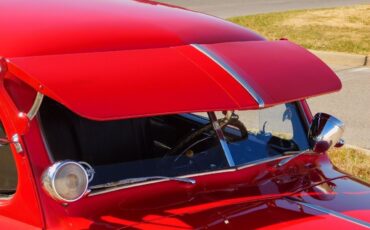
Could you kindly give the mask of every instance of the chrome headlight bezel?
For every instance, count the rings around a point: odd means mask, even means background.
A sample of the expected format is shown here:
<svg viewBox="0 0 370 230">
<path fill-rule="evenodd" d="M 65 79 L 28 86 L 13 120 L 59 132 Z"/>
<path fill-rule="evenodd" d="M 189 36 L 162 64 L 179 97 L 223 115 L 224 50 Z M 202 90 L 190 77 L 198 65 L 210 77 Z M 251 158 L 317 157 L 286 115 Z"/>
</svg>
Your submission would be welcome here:
<svg viewBox="0 0 370 230">
<path fill-rule="evenodd" d="M 88 193 L 88 185 L 90 180 L 88 174 L 87 170 L 79 163 L 74 161 L 68 160 L 63 160 L 65 161 L 60 161 L 55 163 L 44 171 L 42 178 L 42 186 L 45 191 L 55 200 L 57 201 L 69 203 L 74 202 L 79 200 L 83 197 Z M 67 170 L 65 167 L 68 167 L 68 165 L 78 166 L 77 167 L 80 171 L 81 175 L 84 179 L 85 183 L 82 185 L 82 191 L 79 195 L 72 199 L 69 199 L 62 196 L 57 189 L 55 184 L 57 175 L 62 169 Z"/>
</svg>

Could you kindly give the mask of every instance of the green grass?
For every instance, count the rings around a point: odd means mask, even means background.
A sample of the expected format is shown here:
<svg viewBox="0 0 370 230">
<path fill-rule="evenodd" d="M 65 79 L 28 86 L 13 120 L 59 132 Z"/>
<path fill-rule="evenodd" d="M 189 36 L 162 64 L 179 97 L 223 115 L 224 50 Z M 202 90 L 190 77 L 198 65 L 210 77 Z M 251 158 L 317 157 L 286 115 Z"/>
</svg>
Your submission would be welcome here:
<svg viewBox="0 0 370 230">
<path fill-rule="evenodd" d="M 302 10 L 274 13 L 245 16 L 230 18 L 230 21 L 249 28 L 261 34 L 270 40 L 274 40 L 282 38 L 286 38 L 309 49 L 352 53 L 370 55 L 370 5 L 358 5 L 350 7 L 341 7 L 328 9 Z"/>
<path fill-rule="evenodd" d="M 365 153 L 360 150 L 346 147 L 340 148 L 335 148 L 329 151 L 329 156 L 333 164 L 341 170 L 356 177 L 361 180 L 366 181 L 364 182 L 370 183 L 370 155 Z"/>
</svg>

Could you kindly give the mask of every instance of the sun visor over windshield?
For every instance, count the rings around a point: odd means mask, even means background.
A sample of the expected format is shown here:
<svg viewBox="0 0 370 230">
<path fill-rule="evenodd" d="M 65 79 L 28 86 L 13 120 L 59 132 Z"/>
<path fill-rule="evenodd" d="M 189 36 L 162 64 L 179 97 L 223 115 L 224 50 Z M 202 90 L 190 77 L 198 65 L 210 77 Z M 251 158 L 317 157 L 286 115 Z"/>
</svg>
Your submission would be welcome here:
<svg viewBox="0 0 370 230">
<path fill-rule="evenodd" d="M 97 120 L 105 120 L 178 113 L 223 110 L 255 109 L 322 94 L 340 89 L 341 85 L 339 80 L 329 68 L 316 57 L 304 49 L 287 41 L 277 41 L 273 42 L 263 41 L 253 42 L 249 41 L 214 44 L 192 45 L 164 48 L 86 53 L 15 58 L 8 59 L 8 69 L 20 79 L 33 87 L 38 91 L 64 105 L 71 110 L 84 117 Z"/>
<path fill-rule="evenodd" d="M 319 59 L 307 50 L 295 44 L 285 40 L 271 42 L 263 41 L 237 42 L 213 44 L 195 45 L 199 50 L 210 57 L 232 75 L 235 79 L 239 79 L 245 86 L 246 90 L 253 94 L 262 107 L 278 104 L 289 101 L 311 97 L 339 90 L 341 87 L 341 82 L 333 71 Z"/>
</svg>

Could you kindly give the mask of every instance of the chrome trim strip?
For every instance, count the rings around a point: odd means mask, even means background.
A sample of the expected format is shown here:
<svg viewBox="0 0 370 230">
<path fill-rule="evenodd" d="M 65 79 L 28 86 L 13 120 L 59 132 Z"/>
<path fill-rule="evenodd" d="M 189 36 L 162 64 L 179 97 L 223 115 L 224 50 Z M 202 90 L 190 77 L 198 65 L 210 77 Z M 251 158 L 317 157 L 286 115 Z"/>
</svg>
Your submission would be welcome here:
<svg viewBox="0 0 370 230">
<path fill-rule="evenodd" d="M 99 191 L 90 191 L 92 192 L 88 194 L 88 197 L 90 197 L 107 193 L 117 191 L 134 187 L 146 185 L 163 182 L 167 181 L 171 181 L 168 179 L 162 179 L 160 180 L 152 181 L 140 183 L 130 185 L 114 187 L 113 188 L 109 188 Z"/>
<path fill-rule="evenodd" d="M 154 180 L 165 180 L 174 181 L 182 183 L 186 183 L 194 185 L 196 184 L 196 180 L 194 179 L 183 177 L 175 177 L 157 176 L 148 176 L 150 177 L 146 177 L 130 178 L 124 179 L 114 182 L 109 182 L 107 183 L 90 186 L 89 189 L 95 190 L 96 189 L 107 189 L 116 187 L 129 185 L 134 184 L 141 183 Z"/>
<path fill-rule="evenodd" d="M 258 165 L 261 164 L 269 162 L 288 157 L 289 156 L 277 156 L 279 157 L 268 158 L 257 160 L 235 168 L 222 169 L 214 171 L 204 172 L 185 175 L 179 176 L 179 178 L 192 178 L 201 176 L 212 175 L 216 174 L 233 172 Z M 116 187 L 94 192 L 93 190 L 88 196 L 93 196 L 103 194 L 110 192 L 121 190 L 134 187 L 147 185 L 156 183 L 160 183 L 166 181 L 170 181 L 166 179 L 161 180 L 151 181 L 146 182 L 129 185 Z"/>
<path fill-rule="evenodd" d="M 199 44 L 191 44 L 192 47 L 199 51 L 212 60 L 217 64 L 236 80 L 255 100 L 259 105 L 259 108 L 264 108 L 265 104 L 263 100 L 260 96 L 248 83 L 248 82 L 244 79 L 233 69 L 220 57 L 216 55 L 216 54 L 205 47 Z"/>
<path fill-rule="evenodd" d="M 339 218 L 348 222 L 350 222 L 358 225 L 363 227 L 370 228 L 370 223 L 364 221 L 341 213 L 336 211 L 325 208 L 324 207 L 312 204 L 297 200 L 292 198 L 286 197 L 285 199 L 309 208 L 332 216 L 335 217 Z"/>
<path fill-rule="evenodd" d="M 217 118 L 214 112 L 208 112 L 208 115 L 210 119 L 212 122 L 213 127 L 215 131 L 225 155 L 227 161 L 230 167 L 234 167 L 235 165 L 235 163 L 231 154 L 231 152 L 229 148 L 225 139 L 225 137 L 219 123 L 218 122 Z"/>
<path fill-rule="evenodd" d="M 235 168 L 229 168 L 227 169 L 221 169 L 216 171 L 212 171 L 200 173 L 191 174 L 182 176 L 179 177 L 195 177 L 208 175 L 219 174 L 221 173 L 234 172 L 238 170 Z"/>
<path fill-rule="evenodd" d="M 37 94 L 33 104 L 31 108 L 27 114 L 27 118 L 28 116 L 29 120 L 31 120 L 35 117 L 42 103 L 44 95 L 42 93 L 38 92 L 37 93 Z"/>
<path fill-rule="evenodd" d="M 296 106 L 297 104 L 298 110 L 300 117 L 304 117 L 303 118 L 304 121 L 303 121 L 307 131 L 308 131 L 309 127 L 310 127 L 310 123 L 307 117 L 307 115 L 306 115 L 301 101 L 299 101 L 295 102 Z"/>
<path fill-rule="evenodd" d="M 145 182 L 129 185 L 120 186 L 112 188 L 104 189 L 106 190 L 96 191 L 97 192 L 92 191 L 88 196 L 93 196 L 107 193 L 109 192 L 121 190 L 129 188 L 141 186 L 148 185 L 156 183 L 162 183 L 160 182 L 171 181 L 168 179 L 162 179 L 158 180 Z M 179 176 L 179 178 L 190 178 L 208 175 L 219 174 L 221 173 L 234 172 L 238 170 L 234 168 L 230 168 L 228 169 L 223 169 L 215 171 L 204 172 L 200 173 L 191 174 Z"/>
</svg>

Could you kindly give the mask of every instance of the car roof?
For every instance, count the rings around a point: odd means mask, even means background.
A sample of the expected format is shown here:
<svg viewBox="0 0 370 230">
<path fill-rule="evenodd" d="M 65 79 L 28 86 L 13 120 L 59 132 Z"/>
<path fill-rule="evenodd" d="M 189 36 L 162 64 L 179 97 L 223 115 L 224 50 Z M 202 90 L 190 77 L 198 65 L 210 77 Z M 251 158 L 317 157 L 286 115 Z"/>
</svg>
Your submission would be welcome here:
<svg viewBox="0 0 370 230">
<path fill-rule="evenodd" d="M 1 0 L 0 5 L 0 56 L 8 58 L 13 57 L 90 52 L 96 52 L 121 50 L 154 48 L 178 46 L 195 43 L 215 43 L 236 41 L 264 40 L 261 36 L 251 31 L 234 24 L 218 18 L 176 7 L 150 1 L 126 0 L 122 1 L 112 0 L 65 0 L 61 1 L 49 0 Z"/>
</svg>

